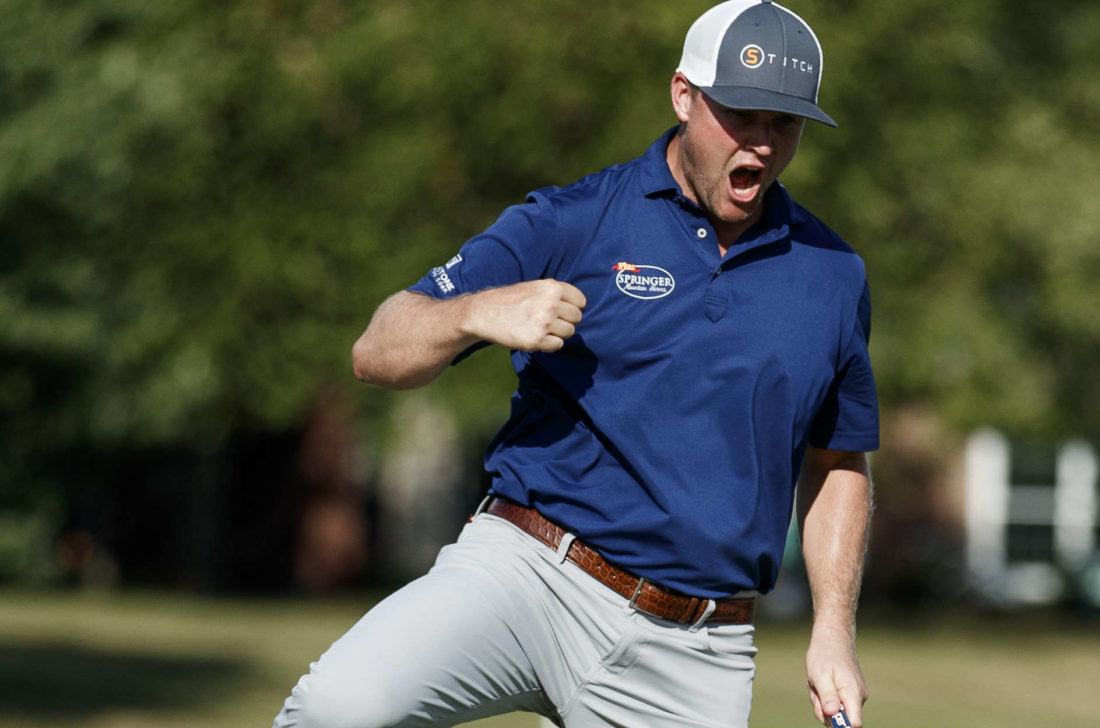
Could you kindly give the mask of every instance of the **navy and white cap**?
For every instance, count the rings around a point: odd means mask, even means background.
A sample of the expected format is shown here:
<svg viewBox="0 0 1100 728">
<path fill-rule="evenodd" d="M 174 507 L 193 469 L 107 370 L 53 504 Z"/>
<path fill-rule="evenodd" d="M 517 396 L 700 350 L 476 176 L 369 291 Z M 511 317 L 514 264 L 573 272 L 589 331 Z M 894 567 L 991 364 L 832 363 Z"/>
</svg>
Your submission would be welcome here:
<svg viewBox="0 0 1100 728">
<path fill-rule="evenodd" d="M 678 71 L 717 103 L 730 108 L 783 112 L 811 119 L 835 127 L 837 123 L 817 106 L 822 68 L 822 51 L 816 36 L 808 25 L 793 12 L 768 0 L 729 0 L 710 9 L 697 19 L 688 31 Z"/>
</svg>

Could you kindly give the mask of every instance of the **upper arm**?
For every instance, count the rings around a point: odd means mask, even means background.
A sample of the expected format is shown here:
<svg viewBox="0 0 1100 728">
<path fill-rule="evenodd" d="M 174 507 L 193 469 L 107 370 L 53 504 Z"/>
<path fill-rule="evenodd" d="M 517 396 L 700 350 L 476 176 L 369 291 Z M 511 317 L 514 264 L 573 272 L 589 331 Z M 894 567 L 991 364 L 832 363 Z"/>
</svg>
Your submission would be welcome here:
<svg viewBox="0 0 1100 728">
<path fill-rule="evenodd" d="M 820 448 L 808 445 L 806 449 L 802 468 L 803 478 L 811 477 L 815 474 L 820 474 L 835 470 L 846 470 L 863 473 L 867 473 L 867 457 L 865 452 L 859 451 L 850 451 Z"/>
<path fill-rule="evenodd" d="M 798 492 L 799 518 L 801 522 L 827 482 L 831 480 L 840 487 L 858 486 L 866 490 L 870 488 L 870 475 L 866 452 L 822 449 L 810 445 L 806 450 L 799 479 Z M 857 497 L 864 498 L 861 492 Z"/>
<path fill-rule="evenodd" d="M 352 357 L 355 376 L 365 383 L 391 389 L 407 389 L 420 386 L 433 380 L 460 351 L 473 343 L 457 326 L 456 300 L 440 301 L 418 293 L 399 291 L 383 302 L 375 312 L 366 329 L 353 345 Z"/>
</svg>

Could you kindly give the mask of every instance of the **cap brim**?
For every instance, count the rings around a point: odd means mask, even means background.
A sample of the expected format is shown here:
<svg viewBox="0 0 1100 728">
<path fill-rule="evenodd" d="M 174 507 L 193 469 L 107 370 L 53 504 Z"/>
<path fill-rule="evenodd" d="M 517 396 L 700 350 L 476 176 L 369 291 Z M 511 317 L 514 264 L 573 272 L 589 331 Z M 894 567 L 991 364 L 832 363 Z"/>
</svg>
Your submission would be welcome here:
<svg viewBox="0 0 1100 728">
<path fill-rule="evenodd" d="M 838 127 L 837 123 L 812 102 L 799 98 L 769 90 L 745 86 L 711 86 L 700 89 L 716 102 L 727 108 L 771 111 L 787 113 L 806 118 L 833 127 Z"/>
</svg>

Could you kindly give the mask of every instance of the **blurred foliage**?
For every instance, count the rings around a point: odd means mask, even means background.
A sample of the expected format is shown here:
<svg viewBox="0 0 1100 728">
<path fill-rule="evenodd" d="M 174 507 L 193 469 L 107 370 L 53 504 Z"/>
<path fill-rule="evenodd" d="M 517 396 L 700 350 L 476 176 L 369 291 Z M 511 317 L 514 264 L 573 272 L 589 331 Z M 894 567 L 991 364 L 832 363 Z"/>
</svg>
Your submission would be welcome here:
<svg viewBox="0 0 1100 728">
<path fill-rule="evenodd" d="M 0 506 L 37 504 L 56 487 L 43 464 L 70 450 L 180 446 L 216 451 L 237 430 L 282 430 L 300 422 L 319 390 L 335 387 L 369 423 L 384 425 L 391 395 L 357 388 L 350 375 L 349 347 L 381 299 L 449 258 L 459 245 L 532 187 L 566 183 L 600 167 L 631 159 L 674 121 L 666 90 L 688 25 L 710 2 L 490 2 L 486 0 L 287 0 L 142 2 L 138 0 L 0 0 Z M 1100 247 L 1095 244 L 1100 213 L 1095 187 L 1100 176 L 1100 4 L 1078 1 L 808 0 L 792 5 L 815 28 L 826 50 L 821 105 L 842 123 L 839 130 L 811 127 L 785 181 L 795 195 L 855 245 L 867 259 L 876 305 L 872 343 L 884 409 L 916 403 L 958 428 L 992 424 L 1017 434 L 1100 436 Z M 431 394 L 446 399 L 475 432 L 490 427 L 512 386 L 503 355 L 486 353 Z"/>
<path fill-rule="evenodd" d="M 896 3 L 838 2 L 814 24 L 827 49 L 823 100 L 843 125 L 838 134 L 814 134 L 802 148 L 810 152 L 787 181 L 800 196 L 852 241 L 867 260 L 875 303 L 873 351 L 884 406 L 918 402 L 960 428 L 989 424 L 1023 436 L 1100 436 L 1100 286 L 1099 204 L 1095 192 L 1100 173 L 1100 145 L 1094 132 L 1100 121 L 1100 5 L 1069 0 L 1040 4 L 999 0 L 956 3 L 945 0 L 916 0 Z"/>
<path fill-rule="evenodd" d="M 59 515 L 56 508 L 48 508 L 40 505 L 32 512 L 0 512 L 0 582 L 16 581 L 25 585 L 39 585 L 51 583 L 59 577 L 59 569 L 53 553 L 54 542 Z"/>
</svg>

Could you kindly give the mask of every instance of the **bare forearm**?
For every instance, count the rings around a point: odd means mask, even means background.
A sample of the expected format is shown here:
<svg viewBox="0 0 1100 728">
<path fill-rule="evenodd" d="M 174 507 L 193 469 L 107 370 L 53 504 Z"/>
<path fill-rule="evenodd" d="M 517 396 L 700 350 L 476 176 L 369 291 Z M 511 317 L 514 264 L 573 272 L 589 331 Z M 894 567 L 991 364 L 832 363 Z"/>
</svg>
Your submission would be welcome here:
<svg viewBox="0 0 1100 728">
<path fill-rule="evenodd" d="M 426 384 L 436 378 L 458 354 L 477 342 L 485 341 L 516 350 L 552 352 L 562 348 L 564 341 L 574 334 L 586 302 L 582 292 L 570 284 L 550 279 L 544 279 L 488 289 L 450 299 L 440 300 L 406 291 L 395 294 L 378 308 L 366 330 L 353 346 L 353 365 L 356 376 L 363 382 L 391 389 L 408 389 Z"/>
<path fill-rule="evenodd" d="M 806 659 L 809 690 L 815 716 L 823 723 L 844 706 L 855 728 L 862 726 L 862 705 L 869 694 L 855 653 L 855 620 L 872 507 L 870 478 L 865 456 L 861 453 L 845 453 L 810 449 L 800 483 L 800 521 L 804 557 L 814 605 L 814 622 Z"/>
<path fill-rule="evenodd" d="M 814 602 L 815 622 L 824 627 L 852 632 L 861 583 L 871 514 L 871 486 L 865 458 L 860 454 L 855 454 L 824 472 L 809 470 L 804 472 L 800 522 L 805 564 Z"/>
</svg>

